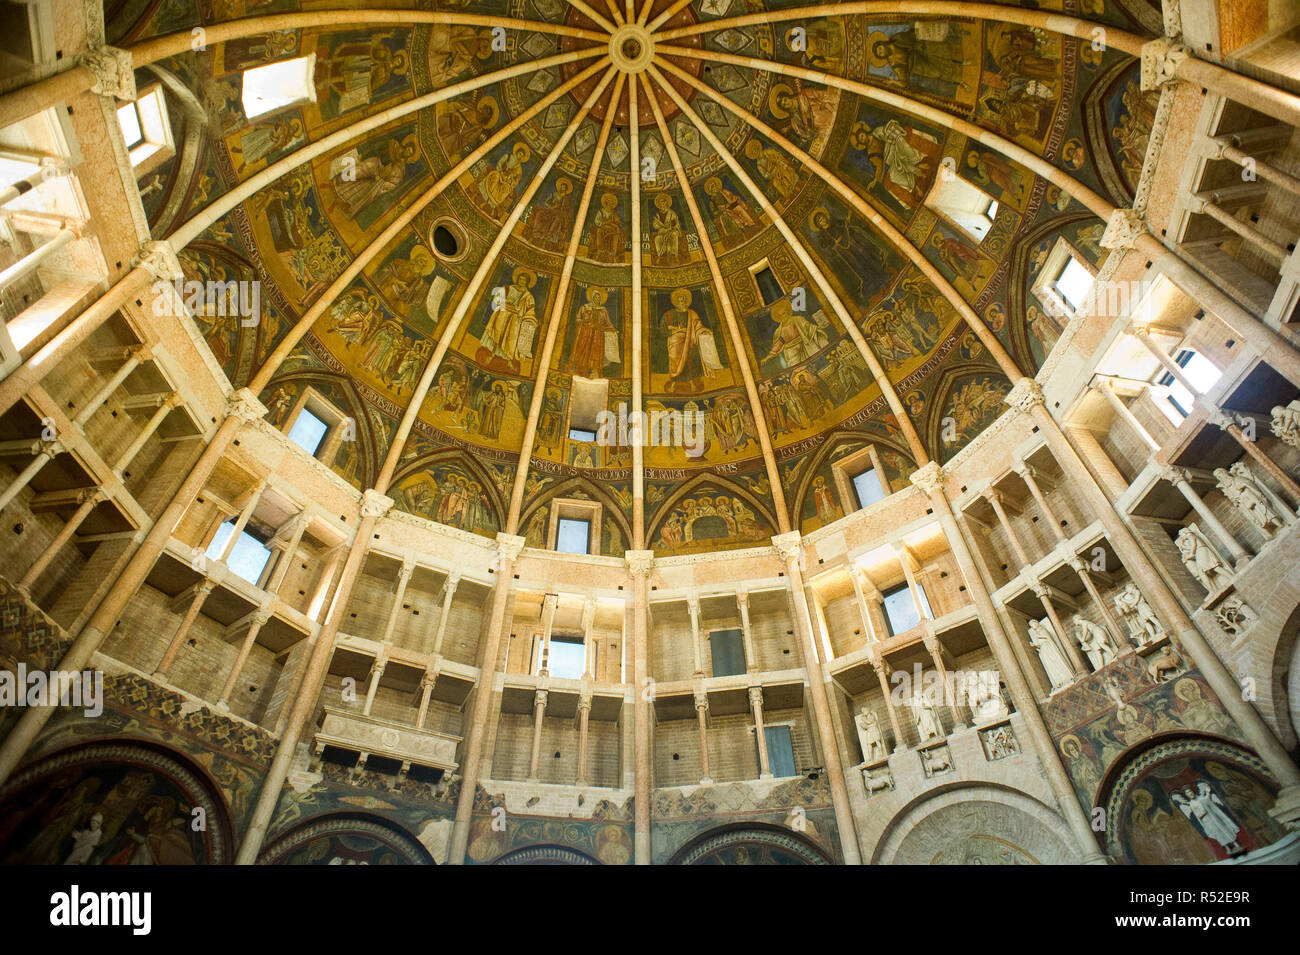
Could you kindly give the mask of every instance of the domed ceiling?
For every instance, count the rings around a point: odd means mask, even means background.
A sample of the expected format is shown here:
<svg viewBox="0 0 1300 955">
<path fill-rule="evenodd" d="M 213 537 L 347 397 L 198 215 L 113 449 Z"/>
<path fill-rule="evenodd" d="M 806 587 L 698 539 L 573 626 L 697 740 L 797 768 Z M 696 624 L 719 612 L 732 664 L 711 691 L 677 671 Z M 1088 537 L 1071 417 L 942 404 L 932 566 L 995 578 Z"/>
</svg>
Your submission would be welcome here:
<svg viewBox="0 0 1300 955">
<path fill-rule="evenodd" d="M 752 0 L 653 0 L 654 69 L 637 76 L 617 67 L 649 51 L 606 38 L 623 16 L 622 1 L 454 0 L 415 7 L 502 17 L 504 27 L 427 25 L 307 29 L 259 35 L 162 61 L 179 154 L 140 185 L 155 236 L 165 236 L 229 189 L 299 148 L 382 111 L 455 84 L 477 87 L 396 119 L 282 177 L 233 209 L 180 253 L 191 278 L 261 280 L 264 320 L 251 328 L 218 316 L 196 316 L 233 385 L 245 383 L 307 307 L 398 218 L 417 209 L 299 344 L 262 397 L 280 419 L 301 390 L 311 386 L 357 420 L 357 441 L 346 443 L 333 467 L 354 486 L 370 486 L 422 371 L 447 327 L 460 317 L 389 492 L 405 510 L 484 535 L 503 530 L 534 394 L 543 394 L 517 532 L 542 545 L 551 499 L 585 497 L 605 503 L 601 552 L 619 555 L 634 544 L 630 450 L 569 439 L 572 378 L 608 379 L 608 408 L 632 401 L 633 241 L 641 244 L 641 389 L 645 409 L 703 413 L 708 441 L 698 457 L 677 446 L 645 448 L 645 545 L 664 555 L 753 546 L 779 531 L 778 499 L 784 498 L 789 526 L 807 532 L 842 515 L 830 495 L 832 462 L 873 443 L 896 490 L 916 465 L 839 312 L 850 316 L 887 372 L 932 458 L 946 461 L 1001 413 L 1009 383 L 937 287 L 790 146 L 809 155 L 903 234 L 985 319 L 1027 374 L 1035 372 L 1061 331 L 1030 294 L 1040 268 L 1059 236 L 1097 267 L 1103 225 L 1044 179 L 944 126 L 825 83 L 744 62 L 743 57 L 859 80 L 985 127 L 1044 157 L 1122 205 L 1131 204 L 1154 114 L 1154 100 L 1138 92 L 1136 61 L 1067 36 L 989 20 L 856 16 L 731 23 L 737 17 L 796 5 Z M 109 12 L 110 41 L 121 45 L 207 23 L 297 9 L 295 2 L 131 3 Z M 248 121 L 239 102 L 244 69 L 314 52 L 316 101 Z M 954 173 L 998 202 L 991 230 L 978 242 L 924 205 L 937 177 Z M 1152 7 L 1088 1 L 1078 15 L 1138 31 L 1151 29 Z M 641 235 L 634 235 L 631 85 L 637 84 Z M 494 257 L 491 247 L 555 150 L 560 152 Z M 430 200 L 436 182 L 486 142 L 484 154 Z M 748 177 L 803 246 L 793 247 L 743 179 Z M 782 492 L 774 495 L 759 430 L 769 435 Z M 538 367 L 553 313 L 560 323 L 549 368 Z M 570 281 L 564 282 L 565 253 L 577 228 L 579 243 Z"/>
</svg>

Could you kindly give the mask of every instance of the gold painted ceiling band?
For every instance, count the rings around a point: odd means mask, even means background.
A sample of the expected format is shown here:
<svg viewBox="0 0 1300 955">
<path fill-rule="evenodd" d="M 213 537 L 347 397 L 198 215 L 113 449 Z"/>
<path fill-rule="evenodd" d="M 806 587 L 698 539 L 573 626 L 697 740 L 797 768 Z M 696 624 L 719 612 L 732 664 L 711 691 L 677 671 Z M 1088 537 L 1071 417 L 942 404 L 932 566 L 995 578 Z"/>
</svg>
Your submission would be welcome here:
<svg viewBox="0 0 1300 955">
<path fill-rule="evenodd" d="M 309 308 L 274 349 L 262 367 L 247 385 L 256 394 L 265 388 L 280 366 L 323 313 L 361 272 L 363 268 L 390 244 L 404 230 L 420 211 L 457 180 L 477 162 L 529 120 L 598 71 L 603 64 L 598 62 L 560 86 L 510 122 L 458 163 L 412 204 L 363 250 L 357 254 L 347 268 Z"/>
<path fill-rule="evenodd" d="M 373 27 L 383 25 L 452 25 L 482 27 L 501 27 L 522 32 L 533 32 L 600 42 L 608 41 L 607 35 L 601 32 L 563 25 L 490 15 L 391 9 L 361 10 L 325 10 L 302 13 L 271 14 L 210 25 L 201 25 L 204 45 L 211 46 L 267 32 L 320 27 Z M 133 66 L 140 67 L 193 49 L 196 40 L 191 28 L 138 42 L 129 48 Z"/>
<path fill-rule="evenodd" d="M 586 16 L 609 33 L 613 33 L 618 29 L 617 25 L 606 18 L 583 0 L 565 0 L 569 5 Z"/>
<path fill-rule="evenodd" d="M 694 0 L 677 0 L 673 4 L 648 24 L 647 29 L 652 33 L 665 23 L 672 19 L 678 13 L 683 9 L 691 4 Z"/>
<path fill-rule="evenodd" d="M 1106 45 L 1138 57 L 1147 38 L 1109 25 L 1057 13 L 993 4 L 939 0 L 860 0 L 856 2 L 832 3 L 765 11 L 680 27 L 657 35 L 658 40 L 668 41 L 726 29 L 799 20 L 860 15 L 884 15 L 897 14 L 909 20 L 924 16 L 989 20 L 1038 28 L 1092 41 L 1096 29 L 1104 30 Z"/>
<path fill-rule="evenodd" d="M 480 289 L 491 274 L 497 259 L 532 200 L 594 104 L 604 93 L 616 72 L 605 58 L 574 78 L 584 81 L 593 72 L 608 66 L 605 75 L 589 95 L 548 154 L 489 247 L 471 281 L 459 299 L 407 407 L 374 486 L 380 494 L 386 493 L 401 456 L 407 438 L 421 409 L 441 362 Z"/>
<path fill-rule="evenodd" d="M 614 22 L 619 26 L 625 25 L 624 13 L 618 7 L 615 0 L 604 0 L 606 6 L 609 11 Z"/>
<path fill-rule="evenodd" d="M 558 332 L 564 322 L 565 302 L 601 165 L 627 74 L 618 71 L 610 100 L 610 105 L 603 122 L 577 211 L 542 349 L 538 361 L 538 368 L 506 519 L 505 533 L 516 536 L 523 504 L 527 476 L 536 439 L 536 433 Z"/>
<path fill-rule="evenodd" d="M 815 262 L 806 247 L 743 167 L 653 64 L 649 70 L 682 112 L 691 119 L 707 142 L 715 149 L 761 206 L 763 210 L 784 238 L 817 285 L 821 295 L 830 305 L 863 358 L 895 417 L 918 467 L 922 467 L 931 459 L 885 371 L 841 299 L 832 288 L 822 268 Z"/>
<path fill-rule="evenodd" d="M 643 346 L 644 313 L 643 294 L 643 266 L 641 184 L 640 174 L 641 160 L 638 84 L 634 81 L 628 84 L 630 145 L 629 171 L 630 175 L 631 228 L 632 344 L 632 411 L 639 422 L 644 409 L 643 378 L 644 351 Z M 633 443 L 633 551 L 645 550 L 645 516 L 644 449 L 640 440 Z M 630 8 L 634 0 L 627 0 Z"/>
<path fill-rule="evenodd" d="M 642 78 L 666 149 L 670 157 L 686 205 L 692 217 L 712 278 L 736 355 L 736 361 L 750 405 L 771 490 L 779 534 L 789 533 L 791 529 L 785 496 L 771 441 L 770 433 L 744 346 L 744 340 L 713 248 L 684 167 L 681 161 L 658 99 L 653 90 L 648 73 L 641 73 Z"/>
<path fill-rule="evenodd" d="M 341 129 L 318 141 L 304 146 L 239 184 L 201 211 L 167 237 L 176 251 L 184 247 L 224 215 L 263 188 L 299 166 L 320 156 L 394 120 L 471 91 L 536 70 L 600 56 L 607 53 L 607 48 L 597 46 L 564 53 L 541 60 L 515 64 L 510 67 L 479 76 L 391 107 Z"/>
<path fill-rule="evenodd" d="M 804 151 L 747 111 L 716 91 L 690 77 L 691 84 L 748 124 L 759 130 L 834 188 L 861 216 L 873 225 L 897 252 L 910 260 L 960 314 L 1009 379 L 1014 382 L 1019 380 L 1024 374 L 1002 344 L 936 267 L 897 229 L 837 176 Z M 689 75 L 672 67 L 673 74 Z M 663 60 L 665 67 L 672 66 Z"/>
<path fill-rule="evenodd" d="M 895 108 L 963 135 L 1000 153 L 1061 188 L 1103 220 L 1109 219 L 1116 207 L 1099 194 L 1041 157 L 1001 136 L 968 121 L 900 94 L 869 84 L 844 78 L 825 72 L 763 59 L 674 46 L 657 46 L 656 53 L 726 63 L 808 80 L 830 87 L 843 89 L 863 97 Z M 669 62 L 668 66 L 674 74 L 695 81 L 694 77 Z"/>
</svg>

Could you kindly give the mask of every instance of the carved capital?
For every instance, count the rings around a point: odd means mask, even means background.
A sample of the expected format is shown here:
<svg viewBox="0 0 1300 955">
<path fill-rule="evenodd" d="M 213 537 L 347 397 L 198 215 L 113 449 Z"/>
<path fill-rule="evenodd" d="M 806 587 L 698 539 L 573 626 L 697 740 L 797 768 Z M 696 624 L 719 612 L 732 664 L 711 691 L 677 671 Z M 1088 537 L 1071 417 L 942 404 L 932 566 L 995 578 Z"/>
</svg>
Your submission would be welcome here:
<svg viewBox="0 0 1300 955">
<path fill-rule="evenodd" d="M 702 689 L 696 689 L 693 694 L 694 700 L 694 705 L 697 710 L 702 710 L 707 711 L 709 707 L 708 693 Z"/>
<path fill-rule="evenodd" d="M 592 697 L 589 695 L 580 695 L 577 705 L 578 712 L 582 712 L 585 711 L 589 713 L 592 707 Z"/>
<path fill-rule="evenodd" d="M 1222 430 L 1226 431 L 1233 426 L 1239 424 L 1232 416 L 1218 408 L 1209 408 L 1206 413 L 1206 421 Z"/>
<path fill-rule="evenodd" d="M 227 398 L 227 415 L 246 423 L 261 419 L 266 415 L 267 409 L 250 389 L 244 388 L 234 392 Z"/>
<path fill-rule="evenodd" d="M 273 611 L 268 608 L 261 608 L 254 612 L 250 629 L 260 630 L 270 620 L 273 615 Z"/>
<path fill-rule="evenodd" d="M 936 462 L 932 461 L 913 472 L 909 477 L 910 482 L 928 494 L 943 490 L 945 475 L 941 467 Z"/>
<path fill-rule="evenodd" d="M 1189 478 L 1188 472 L 1182 468 L 1170 465 L 1167 465 L 1161 468 L 1160 474 L 1161 478 L 1171 484 L 1176 486 L 1181 482 L 1188 482 Z"/>
<path fill-rule="evenodd" d="M 1176 38 L 1160 37 L 1144 44 L 1141 49 L 1140 66 L 1140 87 L 1143 92 L 1159 90 L 1162 86 L 1175 80 L 1178 67 L 1190 54 L 1189 49 Z"/>
<path fill-rule="evenodd" d="M 408 584 L 413 575 L 415 568 L 414 563 L 404 563 L 400 567 L 398 573 L 398 578 L 399 582 L 406 581 Z"/>
<path fill-rule="evenodd" d="M 737 605 L 742 611 L 747 609 L 749 600 L 749 592 L 742 588 L 737 590 L 736 597 Z"/>
<path fill-rule="evenodd" d="M 361 514 L 363 518 L 382 518 L 394 505 L 394 500 L 372 489 L 367 489 L 362 495 Z"/>
<path fill-rule="evenodd" d="M 1149 231 L 1141 214 L 1134 209 L 1123 208 L 1114 210 L 1109 219 L 1106 228 L 1098 244 L 1103 248 L 1111 250 L 1124 250 L 1133 249 L 1140 237 Z"/>
<path fill-rule="evenodd" d="M 650 550 L 643 550 L 639 551 L 625 551 L 625 560 L 630 574 L 634 577 L 640 576 L 645 577 L 649 575 L 653 569 L 654 563 L 654 552 Z"/>
<path fill-rule="evenodd" d="M 798 560 L 802 555 L 802 535 L 797 531 L 793 531 L 771 537 L 772 545 L 783 561 Z"/>
<path fill-rule="evenodd" d="M 462 578 L 462 573 L 459 569 L 448 571 L 444 589 L 449 592 L 454 592 Z"/>
<path fill-rule="evenodd" d="M 421 679 L 421 687 L 431 692 L 437 682 L 437 672 L 426 670 Z"/>
<path fill-rule="evenodd" d="M 85 51 L 78 56 L 78 63 L 90 70 L 94 78 L 91 90 L 98 95 L 111 96 L 119 100 L 132 101 L 137 98 L 137 94 L 131 55 L 129 51 L 106 45 Z"/>
<path fill-rule="evenodd" d="M 164 240 L 148 240 L 142 244 L 140 251 L 133 263 L 135 267 L 145 269 L 153 275 L 156 281 L 171 284 L 183 278 L 182 269 L 176 254 L 170 243 Z"/>
<path fill-rule="evenodd" d="M 503 533 L 498 533 L 496 537 L 497 545 L 497 560 L 499 566 L 508 562 L 513 563 L 518 557 L 526 543 L 526 539 L 522 537 Z"/>
<path fill-rule="evenodd" d="M 697 623 L 700 611 L 700 598 L 698 594 L 689 594 L 686 598 L 687 609 L 693 623 Z"/>
<path fill-rule="evenodd" d="M 545 709 L 548 699 L 549 691 L 545 689 L 537 689 L 535 693 L 535 699 L 534 704 L 536 708 Z"/>
<path fill-rule="evenodd" d="M 45 456 L 52 460 L 60 454 L 64 453 L 67 447 L 61 442 L 57 440 L 44 443 L 38 453 Z"/>
<path fill-rule="evenodd" d="M 1014 410 L 1024 413 L 1029 413 L 1033 407 L 1044 403 L 1044 396 L 1041 386 L 1036 379 L 1026 377 L 1018 380 L 1006 396 L 1003 401 Z"/>
<path fill-rule="evenodd" d="M 763 692 L 761 687 L 751 687 L 748 691 L 749 702 L 752 709 L 761 710 L 763 703 Z"/>
</svg>

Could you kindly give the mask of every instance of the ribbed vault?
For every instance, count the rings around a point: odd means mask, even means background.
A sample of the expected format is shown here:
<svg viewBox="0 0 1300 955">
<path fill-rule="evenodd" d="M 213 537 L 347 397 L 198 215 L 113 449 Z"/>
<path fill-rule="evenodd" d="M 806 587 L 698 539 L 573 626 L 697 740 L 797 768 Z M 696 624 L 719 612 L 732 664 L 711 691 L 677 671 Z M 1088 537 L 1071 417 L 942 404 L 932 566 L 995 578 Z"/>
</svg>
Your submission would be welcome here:
<svg viewBox="0 0 1300 955">
<path fill-rule="evenodd" d="M 147 10 L 111 39 L 204 105 L 196 176 L 174 160 L 142 185 L 154 234 L 173 239 L 191 276 L 257 278 L 263 285 L 264 320 L 255 328 L 198 316 L 232 383 L 291 400 L 318 380 L 366 421 L 344 478 L 394 495 L 403 508 L 480 533 L 524 533 L 561 489 L 592 488 L 620 513 L 616 547 L 676 553 L 750 545 L 767 534 L 820 527 L 836 509 L 813 504 L 813 488 L 834 487 L 834 461 L 872 444 L 894 486 L 928 460 L 945 461 L 998 416 L 1010 382 L 1045 361 L 1055 330 L 1032 303 L 1045 249 L 1062 240 L 1095 270 L 1108 254 L 1096 241 L 1113 211 L 1132 202 L 1132 155 L 1155 111 L 1136 81 L 1141 25 L 1125 6 L 1092 4 L 1089 20 L 1009 5 L 970 3 L 800 5 L 722 0 L 448 2 L 420 10 L 371 9 L 261 15 L 212 24 Z M 604 445 L 571 436 L 575 389 L 604 382 L 606 409 L 703 416 L 704 447 Z M 250 121 L 239 107 L 240 76 L 252 66 L 314 53 L 315 98 Z M 997 202 L 987 235 L 974 237 L 929 199 L 947 177 Z M 702 543 L 683 531 L 702 505 L 723 531 Z M 438 509 L 436 489 L 450 480 L 474 506 Z M 1106 148 L 1106 164 L 1084 161 Z"/>
</svg>

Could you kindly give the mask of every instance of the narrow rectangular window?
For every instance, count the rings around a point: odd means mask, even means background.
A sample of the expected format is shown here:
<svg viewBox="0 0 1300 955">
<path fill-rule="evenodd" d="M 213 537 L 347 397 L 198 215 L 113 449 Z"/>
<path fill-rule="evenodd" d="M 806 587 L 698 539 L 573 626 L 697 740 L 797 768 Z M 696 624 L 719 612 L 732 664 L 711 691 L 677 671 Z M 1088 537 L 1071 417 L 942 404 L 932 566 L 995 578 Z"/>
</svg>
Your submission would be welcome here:
<svg viewBox="0 0 1300 955">
<path fill-rule="evenodd" d="M 916 602 L 908 585 L 903 583 L 883 593 L 883 607 L 891 636 L 895 636 L 914 628 L 920 621 L 920 616 L 917 609 Z"/>
<path fill-rule="evenodd" d="M 579 679 L 584 672 L 585 660 L 585 645 L 581 637 L 557 636 L 553 634 L 551 638 L 549 658 L 547 669 L 552 677 L 567 679 Z"/>
<path fill-rule="evenodd" d="M 790 727 L 784 725 L 764 727 L 764 733 L 770 770 L 774 777 L 792 777 L 796 775 L 795 761 Z"/>
<path fill-rule="evenodd" d="M 307 56 L 276 62 L 248 69 L 243 73 L 242 104 L 247 118 L 251 119 L 296 103 L 315 100 L 314 74 L 315 70 L 315 52 Z"/>
<path fill-rule="evenodd" d="M 246 530 L 241 532 L 240 537 L 232 549 L 226 564 L 230 571 L 250 583 L 257 584 L 271 556 L 271 552 L 261 540 Z M 218 559 L 224 550 L 234 528 L 234 521 L 227 521 L 221 525 L 206 552 L 207 557 L 214 560 Z"/>
<path fill-rule="evenodd" d="M 784 291 L 775 275 L 770 267 L 765 267 L 755 274 L 755 281 L 765 305 L 770 305 L 784 297 Z"/>
<path fill-rule="evenodd" d="M 864 508 L 884 498 L 885 494 L 875 467 L 865 470 L 854 476 L 852 481 L 858 500 L 860 508 Z"/>
<path fill-rule="evenodd" d="M 328 430 L 328 425 L 320 418 L 304 408 L 299 413 L 288 435 L 289 439 L 302 448 L 309 454 L 315 456 Z"/>
<path fill-rule="evenodd" d="M 589 554 L 590 531 L 591 521 L 569 518 L 559 518 L 557 532 L 556 551 L 575 554 Z"/>
<path fill-rule="evenodd" d="M 743 674 L 747 672 L 742 631 L 737 629 L 730 629 L 710 632 L 713 676 L 717 677 Z"/>
</svg>

